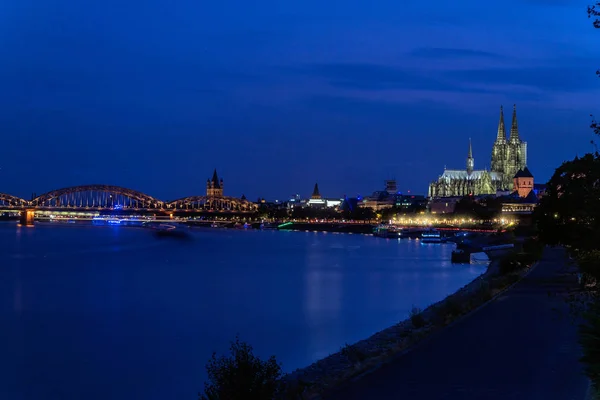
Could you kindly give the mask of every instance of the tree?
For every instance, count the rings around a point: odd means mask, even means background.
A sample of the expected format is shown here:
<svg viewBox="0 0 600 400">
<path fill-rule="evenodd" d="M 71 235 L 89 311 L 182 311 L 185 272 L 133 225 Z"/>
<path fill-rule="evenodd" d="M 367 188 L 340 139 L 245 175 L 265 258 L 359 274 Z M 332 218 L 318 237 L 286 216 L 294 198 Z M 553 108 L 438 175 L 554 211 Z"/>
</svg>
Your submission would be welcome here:
<svg viewBox="0 0 600 400">
<path fill-rule="evenodd" d="M 283 371 L 273 355 L 266 362 L 253 355 L 252 348 L 249 344 L 241 342 L 237 336 L 235 341 L 230 345 L 231 357 L 222 356 L 218 358 L 214 352 L 206 367 L 208 375 L 208 380 L 205 384 L 204 394 L 199 394 L 199 400 L 236 400 L 240 399 L 251 400 L 264 400 L 273 399 L 280 388 L 280 381 Z"/>
<path fill-rule="evenodd" d="M 547 185 L 546 195 L 542 198 L 534 213 L 541 238 L 546 244 L 567 246 L 573 250 L 591 250 L 597 248 L 600 238 L 600 155 L 596 153 L 586 155 L 564 163 L 557 169 Z"/>
<path fill-rule="evenodd" d="M 584 278 L 582 283 L 592 283 L 571 299 L 572 305 L 577 310 L 577 302 L 580 298 L 585 310 L 579 332 L 579 341 L 582 346 L 583 354 L 581 360 L 585 367 L 585 372 L 596 391 L 600 391 L 600 293 L 597 286 L 600 281 L 600 154 L 596 146 L 595 153 L 563 163 L 555 172 L 548 184 L 547 192 L 533 214 L 542 240 L 549 244 L 559 244 L 568 246 L 576 258 Z M 593 19 L 593 28 L 600 29 L 600 1 L 588 7 L 588 17 Z M 591 127 L 595 135 L 600 135 L 600 124 L 592 117 Z M 595 73 L 600 77 L 600 69 Z"/>
<path fill-rule="evenodd" d="M 588 14 L 588 18 L 593 18 L 593 25 L 595 29 L 600 29 L 600 2 L 596 2 L 594 5 L 588 6 L 587 12 Z M 591 127 L 594 131 L 595 134 L 600 136 L 600 124 L 595 119 L 592 119 Z M 596 70 L 596 74 L 600 77 L 600 69 Z M 592 117 L 593 118 L 593 114 Z"/>
</svg>

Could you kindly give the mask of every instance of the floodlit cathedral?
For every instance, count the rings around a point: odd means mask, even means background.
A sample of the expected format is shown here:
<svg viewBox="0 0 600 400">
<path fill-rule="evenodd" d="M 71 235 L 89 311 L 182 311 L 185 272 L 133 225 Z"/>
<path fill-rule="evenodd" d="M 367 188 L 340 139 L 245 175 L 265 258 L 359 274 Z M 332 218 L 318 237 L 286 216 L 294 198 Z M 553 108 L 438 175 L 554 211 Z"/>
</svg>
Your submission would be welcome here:
<svg viewBox="0 0 600 400">
<path fill-rule="evenodd" d="M 507 139 L 504 121 L 503 110 L 500 106 L 500 118 L 498 126 L 497 137 L 492 149 L 491 162 L 491 170 L 475 170 L 472 149 L 470 141 L 465 170 L 451 170 L 445 169 L 443 174 L 437 180 L 429 185 L 429 197 L 444 197 L 474 195 L 494 195 L 498 191 L 513 191 L 513 179 L 518 171 L 525 169 L 527 165 L 527 143 L 520 139 L 515 105 L 513 111 L 510 135 Z"/>
</svg>

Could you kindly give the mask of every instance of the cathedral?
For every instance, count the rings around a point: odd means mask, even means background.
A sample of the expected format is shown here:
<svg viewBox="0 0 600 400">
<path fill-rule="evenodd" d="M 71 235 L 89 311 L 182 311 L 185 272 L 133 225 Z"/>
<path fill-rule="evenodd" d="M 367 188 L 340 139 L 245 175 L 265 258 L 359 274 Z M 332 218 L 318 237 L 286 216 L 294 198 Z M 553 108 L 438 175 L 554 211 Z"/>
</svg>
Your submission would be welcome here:
<svg viewBox="0 0 600 400">
<path fill-rule="evenodd" d="M 474 170 L 474 160 L 470 141 L 465 170 L 453 170 L 445 169 L 442 175 L 434 182 L 430 183 L 428 194 L 430 198 L 474 195 L 494 195 L 499 191 L 513 191 L 513 179 L 518 171 L 525 169 L 527 165 L 527 143 L 521 140 L 519 135 L 516 110 L 516 105 L 513 109 L 512 122 L 509 138 L 507 138 L 504 121 L 503 110 L 500 106 L 500 117 L 496 140 L 492 148 L 491 161 L 491 170 Z"/>
</svg>

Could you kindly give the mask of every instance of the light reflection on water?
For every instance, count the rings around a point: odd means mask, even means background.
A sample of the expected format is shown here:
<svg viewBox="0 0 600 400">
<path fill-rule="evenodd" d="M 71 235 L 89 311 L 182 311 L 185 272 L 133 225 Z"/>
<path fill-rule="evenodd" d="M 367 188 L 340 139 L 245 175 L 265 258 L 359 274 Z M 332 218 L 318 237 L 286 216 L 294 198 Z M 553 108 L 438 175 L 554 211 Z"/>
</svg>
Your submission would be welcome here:
<svg viewBox="0 0 600 400">
<path fill-rule="evenodd" d="M 259 356 L 275 354 L 287 370 L 298 368 L 338 350 L 343 344 L 355 342 L 406 317 L 412 305 L 423 308 L 466 284 L 485 269 L 480 266 L 454 266 L 450 264 L 451 245 L 422 245 L 417 241 L 385 240 L 367 236 L 295 232 L 213 230 L 197 231 L 191 243 L 156 239 L 146 230 L 119 227 L 50 226 L 42 224 L 27 229 L 0 223 L 0 399 L 164 399 L 195 398 L 205 378 L 204 366 L 212 351 L 225 352 L 236 334 L 253 345 Z"/>
</svg>

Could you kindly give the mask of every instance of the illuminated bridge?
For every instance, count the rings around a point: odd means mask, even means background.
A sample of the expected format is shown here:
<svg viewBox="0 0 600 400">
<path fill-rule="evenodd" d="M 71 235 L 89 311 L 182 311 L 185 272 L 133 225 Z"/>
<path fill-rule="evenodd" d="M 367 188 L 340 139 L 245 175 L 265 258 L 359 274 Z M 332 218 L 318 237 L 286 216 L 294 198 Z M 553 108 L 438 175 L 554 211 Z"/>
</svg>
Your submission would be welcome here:
<svg viewBox="0 0 600 400">
<path fill-rule="evenodd" d="M 85 185 L 59 189 L 45 193 L 29 201 L 12 195 L 0 193 L 0 208 L 5 209 L 16 209 L 29 208 L 37 210 L 58 210 L 62 209 L 75 210 L 106 210 L 113 209 L 183 211 L 214 211 L 251 212 L 257 210 L 257 205 L 244 199 L 240 199 L 226 196 L 191 196 L 168 202 L 162 201 L 144 193 L 122 187 L 106 185 Z"/>
<path fill-rule="evenodd" d="M 29 214 L 32 221 L 35 212 L 50 211 L 97 212 L 112 210 L 119 210 L 137 212 L 163 212 L 169 214 L 181 214 L 210 212 L 240 214 L 251 213 L 257 210 L 258 206 L 244 198 L 236 198 L 223 195 L 223 179 L 219 180 L 215 171 L 212 179 L 207 180 L 207 195 L 192 196 L 170 201 L 163 201 L 141 192 L 123 187 L 107 185 L 87 185 L 64 188 L 48 192 L 29 200 L 6 194 L 0 192 L 0 210 L 21 212 L 22 220 Z"/>
</svg>

